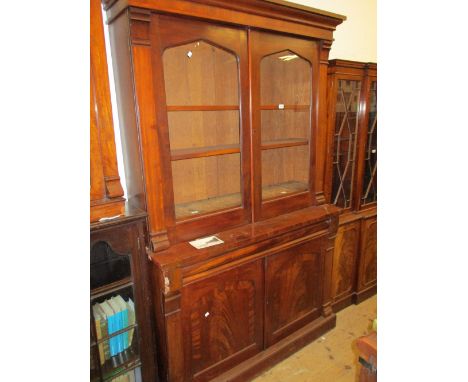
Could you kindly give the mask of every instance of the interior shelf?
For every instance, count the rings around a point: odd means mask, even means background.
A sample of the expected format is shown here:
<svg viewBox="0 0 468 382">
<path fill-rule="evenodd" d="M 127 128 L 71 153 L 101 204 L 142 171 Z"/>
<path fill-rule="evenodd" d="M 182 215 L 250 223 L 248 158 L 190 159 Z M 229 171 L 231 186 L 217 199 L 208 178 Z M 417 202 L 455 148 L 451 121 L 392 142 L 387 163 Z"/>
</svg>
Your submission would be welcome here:
<svg viewBox="0 0 468 382">
<path fill-rule="evenodd" d="M 237 105 L 174 105 L 170 106 L 167 106 L 167 110 L 168 112 L 173 111 L 211 111 L 234 110 L 239 110 L 239 106 Z"/>
<path fill-rule="evenodd" d="M 221 210 L 238 207 L 241 205 L 241 193 L 234 193 L 211 198 L 207 199 L 194 201 L 185 203 L 176 204 L 175 207 L 176 219 L 181 219 L 190 217 L 194 217 L 199 215 Z"/>
<path fill-rule="evenodd" d="M 195 217 L 199 215 L 241 206 L 241 197 L 240 193 L 235 193 L 212 198 L 179 204 L 175 205 L 176 219 L 182 219 L 190 217 Z M 288 181 L 290 182 L 281 183 L 262 187 L 262 193 L 263 199 L 271 199 L 308 190 L 308 185 L 305 183 L 297 181 Z"/>
<path fill-rule="evenodd" d="M 286 138 L 288 139 L 274 140 L 266 141 L 262 143 L 261 148 L 262 150 L 266 150 L 287 147 L 300 146 L 304 145 L 308 145 L 309 143 L 308 139 L 300 138 Z"/>
<path fill-rule="evenodd" d="M 199 147 L 180 149 L 171 150 L 171 160 L 175 161 L 180 160 L 213 156 L 240 153 L 240 148 L 239 144 L 228 144 L 226 145 L 219 145 L 215 146 Z"/>
<path fill-rule="evenodd" d="M 264 186 L 262 188 L 262 200 L 272 199 L 283 196 L 308 190 L 308 184 L 303 182 L 295 181 L 291 181 L 287 182 Z"/>
<path fill-rule="evenodd" d="M 264 105 L 260 106 L 261 111 L 262 110 L 286 110 L 305 111 L 310 110 L 310 105 L 296 105 L 276 104 L 271 104 L 269 105 Z"/>
</svg>

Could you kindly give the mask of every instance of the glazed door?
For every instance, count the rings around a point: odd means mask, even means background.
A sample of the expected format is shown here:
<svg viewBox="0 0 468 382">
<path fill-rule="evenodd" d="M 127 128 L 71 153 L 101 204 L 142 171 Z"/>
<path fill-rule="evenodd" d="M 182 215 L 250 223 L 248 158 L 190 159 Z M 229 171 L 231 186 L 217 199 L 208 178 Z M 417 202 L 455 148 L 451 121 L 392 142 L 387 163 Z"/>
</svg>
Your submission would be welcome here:
<svg viewBox="0 0 468 382">
<path fill-rule="evenodd" d="M 154 38 L 156 49 L 155 60 L 160 72 L 155 76 L 158 86 L 160 101 L 156 105 L 160 118 L 158 130 L 162 144 L 161 152 L 164 169 L 166 220 L 171 241 L 182 241 L 217 232 L 228 227 L 251 221 L 250 181 L 250 137 L 248 102 L 248 80 L 246 30 L 164 15 L 153 15 L 157 34 Z"/>
<path fill-rule="evenodd" d="M 266 301 L 265 322 L 265 340 L 266 346 L 272 345 L 320 316 L 320 311 L 322 300 L 323 262 L 323 252 L 324 236 L 302 244 L 297 245 L 270 256 L 266 259 L 265 288 Z"/>
<path fill-rule="evenodd" d="M 315 204 L 314 179 L 316 130 L 318 114 L 317 110 L 318 68 L 318 47 L 316 42 L 302 39 L 277 35 L 252 30 L 250 34 L 251 48 L 252 95 L 252 113 L 254 165 L 254 220 L 260 220 Z"/>
<path fill-rule="evenodd" d="M 262 350 L 263 340 L 262 330 L 263 324 L 263 278 L 262 259 L 218 274 L 186 286 L 182 291 L 182 310 L 186 367 L 185 380 L 204 381 L 209 380 Z"/>
<path fill-rule="evenodd" d="M 357 166 L 357 156 L 359 136 L 359 128 L 363 114 L 363 100 L 362 91 L 363 85 L 362 75 L 342 74 L 337 76 L 331 81 L 330 92 L 329 125 L 333 135 L 332 140 L 333 144 L 333 148 L 331 156 L 332 166 L 331 203 L 336 205 L 346 210 L 354 209 L 353 198 L 356 192 L 355 189 Z"/>
<path fill-rule="evenodd" d="M 365 142 L 365 151 L 363 167 L 363 174 L 362 187 L 360 196 L 361 198 L 360 202 L 361 208 L 365 208 L 375 206 L 377 202 L 377 78 L 373 76 L 369 76 L 369 91 L 367 108 L 368 110 L 367 123 L 365 127 L 363 142 Z"/>
</svg>

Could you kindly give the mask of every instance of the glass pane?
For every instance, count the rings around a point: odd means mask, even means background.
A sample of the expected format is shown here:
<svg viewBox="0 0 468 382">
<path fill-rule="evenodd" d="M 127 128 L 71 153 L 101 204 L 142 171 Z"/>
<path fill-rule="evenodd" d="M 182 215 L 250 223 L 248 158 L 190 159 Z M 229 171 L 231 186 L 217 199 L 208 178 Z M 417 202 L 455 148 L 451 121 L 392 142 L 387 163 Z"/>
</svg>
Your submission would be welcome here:
<svg viewBox="0 0 468 382">
<path fill-rule="evenodd" d="M 176 219 L 183 219 L 230 208 L 242 206 L 241 189 L 239 82 L 238 60 L 235 55 L 223 49 L 201 40 L 195 42 L 167 49 L 163 55 L 164 72 L 173 177 L 173 181 Z"/>
<path fill-rule="evenodd" d="M 130 286 L 102 295 L 92 301 L 92 321 L 96 335 L 91 341 L 91 352 L 97 352 L 97 367 L 100 371 L 103 380 L 109 380 L 118 374 L 124 373 L 140 364 L 138 338 L 138 331 L 133 294 L 133 288 Z"/>
<path fill-rule="evenodd" d="M 187 218 L 225 209 L 241 206 L 241 184 L 240 161 L 240 153 L 235 154 L 212 156 L 191 159 L 172 161 L 172 167 L 174 190 L 174 197 L 176 217 L 178 219 Z"/>
<path fill-rule="evenodd" d="M 109 284 L 128 279 L 131 275 L 130 256 L 118 254 L 113 251 L 107 243 L 103 242 L 97 242 L 91 250 L 90 273 L 91 278 L 90 283 L 91 290 L 105 286 Z"/>
<path fill-rule="evenodd" d="M 309 150 L 307 146 L 297 146 L 293 147 L 281 148 L 262 151 L 262 200 L 270 199 L 308 190 L 309 175 L 308 171 L 309 155 Z"/>
<path fill-rule="evenodd" d="M 124 373 L 115 378 L 112 379 L 111 382 L 121 382 L 125 381 L 125 382 L 129 381 L 134 382 L 132 381 L 138 382 L 142 382 L 141 369 L 141 367 L 138 367 L 134 369 Z"/>
<path fill-rule="evenodd" d="M 340 207 L 347 208 L 351 207 L 351 200 L 353 189 L 353 182 L 354 178 L 358 127 L 358 112 L 360 97 L 361 85 L 361 81 L 345 80 L 338 80 L 335 117 L 333 165 L 332 202 Z"/>
<path fill-rule="evenodd" d="M 370 97 L 369 116 L 367 130 L 367 140 L 364 173 L 364 178 L 362 194 L 362 203 L 365 204 L 371 203 L 377 201 L 377 81 L 371 82 Z"/>
<path fill-rule="evenodd" d="M 98 351 L 98 345 L 93 345 L 95 346 L 91 346 L 90 357 L 90 381 L 92 382 L 96 382 L 101 380 L 100 377 L 100 368 L 99 363 L 100 361 Z M 91 338 L 92 343 L 96 341 L 94 341 L 94 336 L 92 333 Z"/>
<path fill-rule="evenodd" d="M 170 141 L 171 150 L 195 148 L 210 147 L 221 145 L 230 145 L 239 148 L 239 111 L 179 111 L 177 112 L 169 112 L 168 117 Z"/>
<path fill-rule="evenodd" d="M 262 106 L 283 104 L 286 105 L 311 105 L 311 66 L 309 62 L 290 51 L 284 51 L 282 52 L 267 56 L 262 59 L 260 68 L 261 74 L 261 102 Z"/>
<path fill-rule="evenodd" d="M 262 188 L 262 199 L 269 199 L 292 193 L 309 190 L 309 153 L 311 122 L 311 66 L 309 62 L 290 51 L 283 51 L 263 58 L 260 65 L 261 105 Z"/>
<path fill-rule="evenodd" d="M 237 57 L 233 54 L 203 41 L 199 41 L 167 49 L 163 55 L 164 76 L 166 95 L 166 102 L 168 106 L 185 105 L 239 105 L 238 82 L 238 70 Z"/>
</svg>

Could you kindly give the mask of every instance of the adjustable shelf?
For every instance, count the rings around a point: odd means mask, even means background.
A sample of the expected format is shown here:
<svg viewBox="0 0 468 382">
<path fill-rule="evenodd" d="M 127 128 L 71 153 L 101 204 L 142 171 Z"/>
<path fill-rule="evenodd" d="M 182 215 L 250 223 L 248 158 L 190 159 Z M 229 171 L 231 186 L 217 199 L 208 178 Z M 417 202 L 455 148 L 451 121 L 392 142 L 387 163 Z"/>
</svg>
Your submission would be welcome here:
<svg viewBox="0 0 468 382">
<path fill-rule="evenodd" d="M 216 212 L 226 210 L 232 208 L 240 207 L 242 201 L 240 193 L 234 193 L 211 198 L 207 199 L 184 203 L 176 204 L 175 209 L 176 219 L 184 219 L 194 217 L 212 212 Z"/>
<path fill-rule="evenodd" d="M 264 105 L 260 106 L 261 111 L 262 110 L 287 110 L 302 111 L 306 111 L 310 110 L 310 105 L 294 105 L 288 104 L 290 105 L 284 104 L 271 104 L 269 105 Z"/>
<path fill-rule="evenodd" d="M 188 159 L 205 157 L 223 155 L 229 154 L 240 153 L 240 148 L 239 144 L 228 144 L 226 145 L 209 146 L 203 147 L 199 147 L 180 149 L 171 150 L 171 160 L 174 161 Z"/>
<path fill-rule="evenodd" d="M 272 199 L 297 193 L 307 191 L 309 186 L 306 183 L 298 181 L 290 181 L 288 182 L 280 183 L 271 185 L 267 185 L 262 187 L 262 196 L 263 200 Z"/>
<path fill-rule="evenodd" d="M 309 144 L 309 140 L 308 139 L 300 138 L 289 138 L 285 139 L 277 140 L 266 141 L 262 143 L 261 148 L 263 150 L 275 149 L 279 148 L 290 147 L 307 145 Z"/>
<path fill-rule="evenodd" d="M 238 110 L 240 109 L 238 105 L 175 105 L 171 106 L 167 106 L 167 110 L 168 112 L 177 111 L 215 111 L 234 110 Z"/>
</svg>

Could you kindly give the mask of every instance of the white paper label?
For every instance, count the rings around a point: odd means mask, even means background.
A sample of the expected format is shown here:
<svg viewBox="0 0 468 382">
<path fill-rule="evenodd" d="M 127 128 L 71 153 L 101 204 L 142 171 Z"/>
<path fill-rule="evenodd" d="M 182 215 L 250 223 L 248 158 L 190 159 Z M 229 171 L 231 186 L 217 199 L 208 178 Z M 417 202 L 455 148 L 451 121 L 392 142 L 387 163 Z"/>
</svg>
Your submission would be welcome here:
<svg viewBox="0 0 468 382">
<path fill-rule="evenodd" d="M 283 104 L 278 104 L 278 109 L 284 109 L 285 107 L 285 105 Z"/>
<path fill-rule="evenodd" d="M 203 238 L 202 238 L 192 241 L 189 242 L 192 246 L 198 249 L 206 248 L 211 246 L 218 245 L 224 243 L 224 241 L 215 236 L 211 236 Z"/>
</svg>

